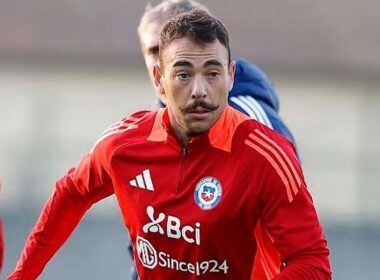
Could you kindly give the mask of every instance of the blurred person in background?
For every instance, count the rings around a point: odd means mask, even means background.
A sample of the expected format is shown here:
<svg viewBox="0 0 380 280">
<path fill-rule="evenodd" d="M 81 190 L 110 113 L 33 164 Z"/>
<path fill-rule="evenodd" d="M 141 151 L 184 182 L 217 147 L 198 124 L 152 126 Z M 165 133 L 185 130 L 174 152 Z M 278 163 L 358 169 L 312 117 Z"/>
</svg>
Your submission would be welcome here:
<svg viewBox="0 0 380 280">
<path fill-rule="evenodd" d="M 54 192 L 47 203 L 28 240 L 14 272 L 8 279 L 36 279 L 56 251 L 62 246 L 88 209 L 96 202 L 115 193 L 125 223 L 136 246 L 134 251 L 137 268 L 142 279 L 195 279 L 202 275 L 210 279 L 250 279 L 257 246 L 253 231 L 259 218 L 273 238 L 281 257 L 282 269 L 274 279 L 313 280 L 332 279 L 326 242 L 292 144 L 281 135 L 227 105 L 227 95 L 233 85 L 235 65 L 231 60 L 228 33 L 222 23 L 205 12 L 199 10 L 178 15 L 165 24 L 160 39 L 160 65 L 154 68 L 155 82 L 167 108 L 153 111 L 140 111 L 110 127 L 95 144 L 91 152 L 84 156 L 79 164 L 58 181 Z M 178 177 L 171 174 L 178 171 Z"/>
<path fill-rule="evenodd" d="M 228 101 L 229 105 L 256 120 L 275 130 L 287 138 L 295 144 L 294 137 L 279 115 L 279 98 L 268 76 L 257 66 L 243 59 L 238 59 L 236 62 L 236 70 L 234 80 L 234 85 L 228 96 Z M 144 13 L 141 18 L 138 28 L 138 33 L 141 49 L 155 94 L 157 98 L 156 103 L 158 107 L 165 107 L 165 102 L 161 99 L 160 90 L 154 83 L 154 66 L 159 64 L 159 35 L 163 24 L 171 17 L 183 12 L 187 12 L 193 9 L 200 9 L 210 13 L 206 7 L 198 2 L 190 0 L 164 0 L 155 6 L 148 4 Z M 272 240 L 262 229 L 260 223 L 255 230 L 256 237 L 259 242 L 258 252 L 256 258 L 253 274 L 254 279 L 271 279 L 273 275 L 278 273 L 280 268 L 280 258 L 278 253 L 275 249 Z M 136 271 L 133 266 L 131 269 L 131 280 L 138 280 Z M 129 251 L 133 258 L 132 246 L 130 243 Z"/>
</svg>

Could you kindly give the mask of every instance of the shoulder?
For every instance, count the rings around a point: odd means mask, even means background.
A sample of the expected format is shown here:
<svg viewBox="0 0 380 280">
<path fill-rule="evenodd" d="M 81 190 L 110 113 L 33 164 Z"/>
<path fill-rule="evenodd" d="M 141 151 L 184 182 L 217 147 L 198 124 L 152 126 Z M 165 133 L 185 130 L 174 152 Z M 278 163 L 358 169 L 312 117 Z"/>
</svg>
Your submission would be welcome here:
<svg viewBox="0 0 380 280">
<path fill-rule="evenodd" d="M 286 137 L 255 120 L 250 119 L 243 122 L 236 131 L 234 138 L 233 150 L 242 152 L 250 158 L 255 158 L 256 160 L 255 164 L 259 162 L 272 168 L 283 163 L 284 162 L 293 164 L 298 162 L 295 148 L 292 142 L 287 139 Z"/>
<path fill-rule="evenodd" d="M 136 112 L 124 118 L 119 121 L 112 124 L 106 129 L 103 132 L 95 142 L 91 150 L 91 154 L 97 154 L 101 153 L 107 155 L 111 154 L 121 146 L 129 142 L 135 142 L 145 138 L 146 138 L 150 131 L 155 119 L 155 117 L 158 111 L 151 111 L 145 110 Z"/>
<path fill-rule="evenodd" d="M 245 143 L 245 141 L 253 136 L 253 135 L 258 134 L 275 142 L 281 145 L 285 145 L 288 141 L 278 133 L 256 120 L 251 118 L 245 114 L 229 105 L 217 122 L 210 131 L 209 135 L 211 143 L 214 147 L 230 152 L 235 148 L 236 149 L 240 150 L 241 145 Z"/>
<path fill-rule="evenodd" d="M 251 147 L 253 146 L 248 143 L 252 143 L 262 148 L 266 148 L 268 149 L 272 146 L 286 151 L 286 153 L 294 153 L 295 149 L 292 142 L 278 132 L 257 121 L 253 119 L 247 119 L 246 121 L 242 122 L 238 129 L 237 128 L 235 138 L 236 144 L 245 144 L 245 146 Z M 256 151 L 259 149 L 255 149 Z"/>
<path fill-rule="evenodd" d="M 289 202 L 291 202 L 301 186 L 304 179 L 302 169 L 297 157 L 295 147 L 287 138 L 254 120 L 248 120 L 241 124 L 238 130 L 237 130 L 232 152 L 242 155 L 245 167 L 252 172 L 256 172 L 262 178 L 272 178 L 269 182 L 281 182 L 281 186 L 285 186 L 286 194 Z"/>
</svg>

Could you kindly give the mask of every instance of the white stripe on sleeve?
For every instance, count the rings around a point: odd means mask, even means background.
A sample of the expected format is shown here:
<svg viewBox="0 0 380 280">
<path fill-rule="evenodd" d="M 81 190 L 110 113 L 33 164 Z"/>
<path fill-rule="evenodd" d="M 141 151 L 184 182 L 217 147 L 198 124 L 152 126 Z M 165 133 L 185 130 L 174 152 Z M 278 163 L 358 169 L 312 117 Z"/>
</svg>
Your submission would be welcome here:
<svg viewBox="0 0 380 280">
<path fill-rule="evenodd" d="M 239 106 L 244 110 L 247 115 L 256 120 L 258 120 L 258 118 L 254 111 L 242 101 L 236 97 L 231 97 L 230 100 Z"/>
<path fill-rule="evenodd" d="M 258 101 L 257 101 L 251 96 L 246 96 L 247 99 L 252 102 L 252 103 L 255 107 L 260 113 L 261 115 L 264 119 L 264 124 L 265 124 L 272 129 L 273 129 L 273 127 L 266 112 L 265 111 Z"/>
<path fill-rule="evenodd" d="M 243 102 L 253 111 L 254 111 L 255 115 L 257 116 L 257 120 L 261 123 L 265 124 L 264 118 L 262 116 L 260 112 L 261 111 L 258 111 L 256 107 L 248 100 L 246 96 L 239 96 L 239 99 Z"/>
</svg>

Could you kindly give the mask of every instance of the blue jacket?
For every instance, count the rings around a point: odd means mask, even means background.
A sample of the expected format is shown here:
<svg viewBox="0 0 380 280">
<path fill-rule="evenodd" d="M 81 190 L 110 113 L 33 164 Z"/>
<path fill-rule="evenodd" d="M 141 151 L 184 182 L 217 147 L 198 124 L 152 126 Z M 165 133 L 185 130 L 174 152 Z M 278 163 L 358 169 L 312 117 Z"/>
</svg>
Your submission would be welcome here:
<svg viewBox="0 0 380 280">
<path fill-rule="evenodd" d="M 238 59 L 236 62 L 236 68 L 234 85 L 228 97 L 228 101 L 231 106 L 273 129 L 281 134 L 295 144 L 294 137 L 279 115 L 279 99 L 271 81 L 263 71 L 255 65 L 243 59 Z"/>
</svg>

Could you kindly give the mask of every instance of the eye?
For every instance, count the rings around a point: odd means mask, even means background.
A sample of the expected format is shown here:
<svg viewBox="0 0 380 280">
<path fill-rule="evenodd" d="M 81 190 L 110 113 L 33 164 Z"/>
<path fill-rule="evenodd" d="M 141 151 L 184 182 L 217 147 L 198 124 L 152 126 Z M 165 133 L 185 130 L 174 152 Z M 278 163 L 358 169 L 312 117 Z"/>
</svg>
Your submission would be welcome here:
<svg viewBox="0 0 380 280">
<path fill-rule="evenodd" d="M 188 73 L 182 72 L 180 73 L 179 73 L 176 75 L 180 80 L 185 81 L 189 79 L 190 77 L 190 75 Z"/>
<path fill-rule="evenodd" d="M 216 78 L 219 74 L 220 76 L 220 73 L 216 71 L 211 71 L 213 72 L 208 73 L 208 76 L 211 78 Z"/>
<path fill-rule="evenodd" d="M 151 55 L 158 55 L 159 51 L 159 46 L 153 46 L 148 49 L 148 53 Z"/>
</svg>

